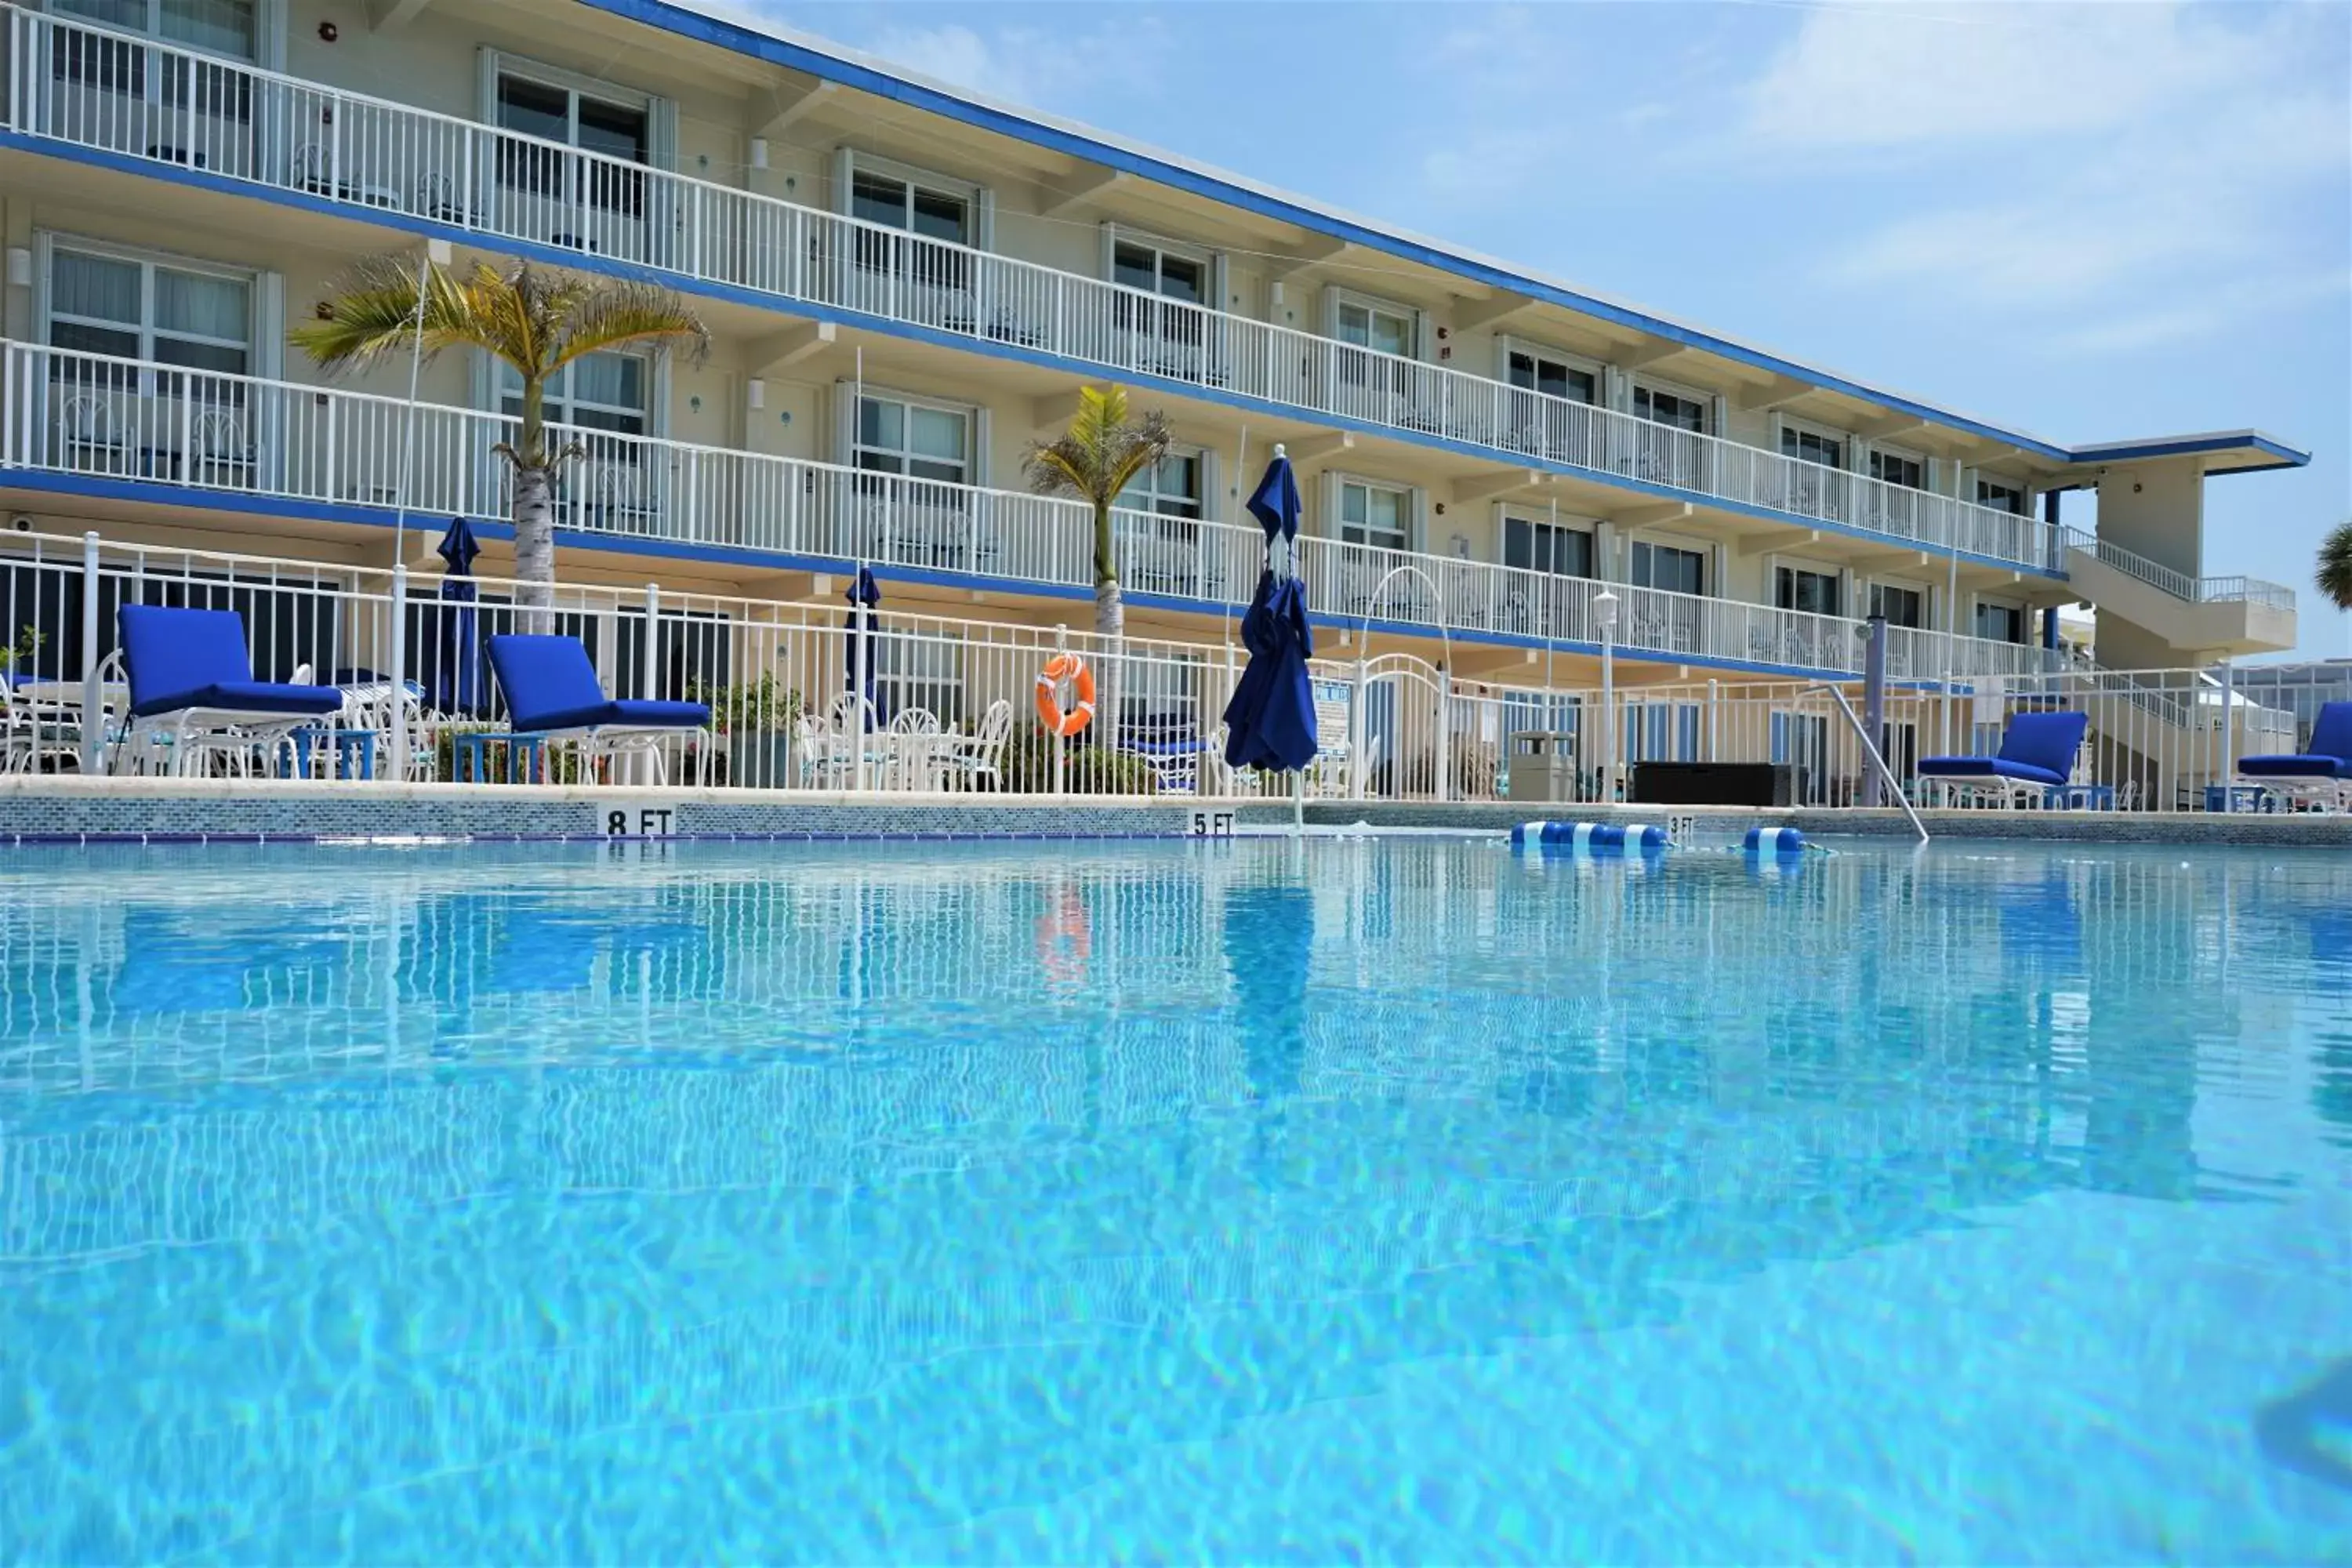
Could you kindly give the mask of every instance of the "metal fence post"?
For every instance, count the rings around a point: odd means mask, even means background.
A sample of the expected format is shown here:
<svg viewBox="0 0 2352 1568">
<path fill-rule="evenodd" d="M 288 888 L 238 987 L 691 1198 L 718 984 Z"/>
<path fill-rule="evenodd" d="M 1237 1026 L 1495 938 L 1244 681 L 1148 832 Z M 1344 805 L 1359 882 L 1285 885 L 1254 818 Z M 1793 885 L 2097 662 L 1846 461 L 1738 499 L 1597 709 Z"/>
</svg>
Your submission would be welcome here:
<svg viewBox="0 0 2352 1568">
<path fill-rule="evenodd" d="M 660 592 L 656 584 L 648 581 L 645 587 L 645 634 L 641 655 L 641 693 L 646 700 L 655 700 L 658 695 L 659 668 Z M 643 762 L 632 772 L 641 772 L 643 776 L 633 781 L 650 785 L 657 781 L 656 755 L 650 751 L 643 753 Z"/>
<path fill-rule="evenodd" d="M 105 716 L 99 670 L 101 661 L 99 650 L 100 629 L 100 534 L 93 530 L 83 534 L 82 584 L 80 616 L 82 684 L 79 771 L 85 775 L 95 773 L 104 740 Z"/>
<path fill-rule="evenodd" d="M 2226 808 L 2233 805 L 2232 785 L 2234 781 L 2236 710 L 2233 663 L 2224 662 L 2221 673 L 2222 696 L 2221 710 L 2221 768 L 2219 782 L 2222 786 L 2222 799 Z"/>
<path fill-rule="evenodd" d="M 392 572 L 389 614 L 387 689 L 385 699 L 389 716 L 389 768 L 392 778 L 404 783 L 408 778 L 409 729 L 406 699 L 405 609 L 407 599 L 408 574 L 404 562 L 395 561 Z"/>
</svg>

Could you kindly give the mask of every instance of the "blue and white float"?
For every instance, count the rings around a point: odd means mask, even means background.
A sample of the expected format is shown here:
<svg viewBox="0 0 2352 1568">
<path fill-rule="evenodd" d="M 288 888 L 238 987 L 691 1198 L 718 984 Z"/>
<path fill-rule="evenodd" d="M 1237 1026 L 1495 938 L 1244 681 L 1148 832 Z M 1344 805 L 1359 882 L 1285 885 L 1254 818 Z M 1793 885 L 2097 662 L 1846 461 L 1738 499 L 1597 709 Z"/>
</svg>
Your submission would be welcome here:
<svg viewBox="0 0 2352 1568">
<path fill-rule="evenodd" d="M 1748 829 L 1742 846 L 1744 852 L 1750 855 L 1782 857 L 1801 855 L 1808 847 L 1801 831 L 1789 827 L 1771 827 L 1755 826 Z"/>
<path fill-rule="evenodd" d="M 1671 844 L 1665 829 L 1655 825 L 1533 821 L 1515 826 L 1510 837 L 1515 849 L 1537 848 L 1594 854 L 1651 854 L 1662 852 Z"/>
</svg>

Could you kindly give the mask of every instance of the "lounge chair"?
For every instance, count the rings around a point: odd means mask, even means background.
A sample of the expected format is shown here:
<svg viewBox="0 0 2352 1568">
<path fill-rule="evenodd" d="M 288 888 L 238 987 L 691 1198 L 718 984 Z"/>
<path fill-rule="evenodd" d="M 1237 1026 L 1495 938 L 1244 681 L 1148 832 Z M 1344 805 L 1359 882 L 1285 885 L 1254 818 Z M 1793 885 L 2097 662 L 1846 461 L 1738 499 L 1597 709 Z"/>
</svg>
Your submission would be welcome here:
<svg viewBox="0 0 2352 1568">
<path fill-rule="evenodd" d="M 1999 751 L 1992 756 L 1953 756 L 1923 758 L 1916 766 L 1917 776 L 1939 785 L 1947 804 L 1959 793 L 1974 797 L 1990 796 L 2010 806 L 2066 786 L 2088 727 L 2088 714 L 2076 710 L 2018 712 L 2010 719 Z"/>
<path fill-rule="evenodd" d="M 124 605 L 118 614 L 130 693 L 130 726 L 122 745 L 135 763 L 160 762 L 173 773 L 203 773 L 215 756 L 240 766 L 258 749 L 272 750 L 290 744 L 294 731 L 321 722 L 343 708 L 344 693 L 332 687 L 254 680 L 241 617 L 236 612 Z"/>
<path fill-rule="evenodd" d="M 2324 703 L 2315 721 L 2305 752 L 2255 755 L 2241 758 L 2236 768 L 2239 777 L 2274 789 L 2291 798 L 2327 803 L 2341 811 L 2352 801 L 2352 700 Z"/>
<path fill-rule="evenodd" d="M 604 696 L 584 644 L 568 636 L 512 634 L 492 637 L 488 643 L 489 660 L 508 707 L 513 733 L 548 740 L 578 740 L 588 758 L 638 754 L 651 756 L 655 783 L 667 782 L 663 742 L 672 739 L 698 737 L 698 760 L 708 761 L 711 710 L 703 703 L 649 700 L 614 700 Z"/>
</svg>

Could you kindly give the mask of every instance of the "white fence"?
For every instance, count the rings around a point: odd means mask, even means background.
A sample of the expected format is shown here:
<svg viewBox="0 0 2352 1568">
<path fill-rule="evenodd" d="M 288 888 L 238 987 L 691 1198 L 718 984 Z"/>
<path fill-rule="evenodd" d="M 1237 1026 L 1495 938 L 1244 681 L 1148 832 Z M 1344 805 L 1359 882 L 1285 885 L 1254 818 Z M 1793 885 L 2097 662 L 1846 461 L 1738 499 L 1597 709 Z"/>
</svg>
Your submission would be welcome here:
<svg viewBox="0 0 2352 1568">
<path fill-rule="evenodd" d="M 640 589 L 565 584 L 555 590 L 552 625 L 584 643 L 610 694 L 706 700 L 716 710 L 714 733 L 679 745 L 668 774 L 742 787 L 831 791 L 1246 795 L 1286 792 L 1286 781 L 1234 773 L 1223 765 L 1221 716 L 1246 659 L 1241 649 L 903 614 L 886 605 L 852 623 L 849 608 Z M 342 726 L 375 732 L 364 765 L 320 747 L 315 771 L 362 766 L 382 777 L 404 750 L 410 777 L 516 776 L 505 744 L 467 739 L 504 731 L 486 642 L 520 624 L 512 583 L 478 579 L 473 603 L 445 598 L 441 581 L 355 568 L 32 534 L 0 535 L 0 624 L 8 637 L 0 716 L 7 772 L 117 765 L 127 690 L 115 662 L 117 610 L 131 603 L 234 609 L 243 618 L 256 677 L 333 683 L 355 694 Z M 1888 691 L 1886 755 L 1906 780 L 1922 755 L 1991 752 L 2012 714 L 2064 707 L 2088 712 L 2092 733 L 2076 769 L 2082 791 L 2051 802 L 2100 809 L 2202 809 L 2246 753 L 2297 750 L 2321 701 L 2346 694 L 2294 670 L 2071 671 L 1984 681 L 1958 693 L 1896 682 Z M 1535 775 L 1512 737 L 1556 736 L 1558 798 L 1600 799 L 1608 722 L 1600 691 L 1468 681 L 1406 654 L 1312 665 L 1322 752 L 1304 781 L 1312 795 L 1368 799 L 1525 799 Z M 1803 803 L 1843 806 L 1867 799 L 1860 755 L 1822 695 L 1799 683 L 1621 688 L 1614 696 L 1617 777 L 1639 797 L 1643 763 L 1765 763 L 1786 766 Z M 1078 740 L 1056 742 L 1031 716 L 1040 669 L 1065 649 L 1087 659 L 1097 683 L 1097 720 Z M 585 776 L 578 757 L 541 759 L 535 776 L 560 781 Z"/>
<path fill-rule="evenodd" d="M 550 439 L 579 449 L 558 480 L 558 525 L 579 531 L 938 570 L 1066 586 L 1092 586 L 1093 521 L 1084 504 L 1025 493 L 931 481 L 806 460 L 558 426 Z M 0 465 L 376 509 L 394 505 L 410 405 L 380 395 L 0 342 Z M 1598 645 L 1597 581 L 1309 537 L 1302 542 L 1302 566 L 1321 615 Z M 1859 674 L 1863 652 L 1850 619 L 1615 584 L 1622 609 L 1614 640 L 1627 650 L 1736 660 L 1798 670 Z M 1264 546 L 1257 528 L 1126 510 L 1115 518 L 1115 561 L 1129 590 L 1241 606 L 1254 591 Z M 516 434 L 509 416 L 434 404 L 415 407 L 412 513 L 505 517 L 509 505 L 509 468 L 490 448 Z M 2052 657 L 2037 647 L 1891 627 L 1890 668 L 1903 679 L 2020 675 L 2042 669 Z"/>
<path fill-rule="evenodd" d="M 5 122 L 15 132 L 507 238 L 526 241 L 928 329 L 1487 449 L 1513 459 L 1569 468 L 2043 570 L 2063 568 L 2062 540 L 2046 522 L 1463 373 L 446 116 L 11 6 Z"/>
</svg>

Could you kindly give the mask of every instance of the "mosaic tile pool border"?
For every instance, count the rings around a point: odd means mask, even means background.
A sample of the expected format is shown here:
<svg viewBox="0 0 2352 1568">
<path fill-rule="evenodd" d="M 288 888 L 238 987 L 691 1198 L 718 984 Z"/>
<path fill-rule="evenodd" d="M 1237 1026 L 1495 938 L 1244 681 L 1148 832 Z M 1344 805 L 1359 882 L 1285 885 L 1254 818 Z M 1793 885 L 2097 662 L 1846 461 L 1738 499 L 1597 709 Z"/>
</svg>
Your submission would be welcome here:
<svg viewBox="0 0 2352 1568">
<path fill-rule="evenodd" d="M 457 785 L 245 786 L 224 781 L 82 781 L 0 779 L 0 845 L 362 843 L 375 839 L 505 843 L 655 841 L 772 842 L 885 838 L 941 841 L 1171 838 L 1220 831 L 1265 832 L 1288 824 L 1286 801 L 1097 801 L 752 797 L 734 792 L 514 789 Z M 1927 814 L 1931 833 L 1944 839 L 2352 848 L 2352 816 L 1957 811 Z M 1664 808 L 1327 801 L 1307 803 L 1304 819 L 1315 827 L 1494 832 L 1535 817 L 1665 822 Z M 1822 837 L 1908 837 L 1908 827 L 1899 811 L 1716 808 L 1692 813 L 1702 833 L 1737 835 L 1751 826 L 1789 826 Z M 668 831 L 611 831 L 614 813 L 630 815 L 629 827 Z"/>
</svg>

